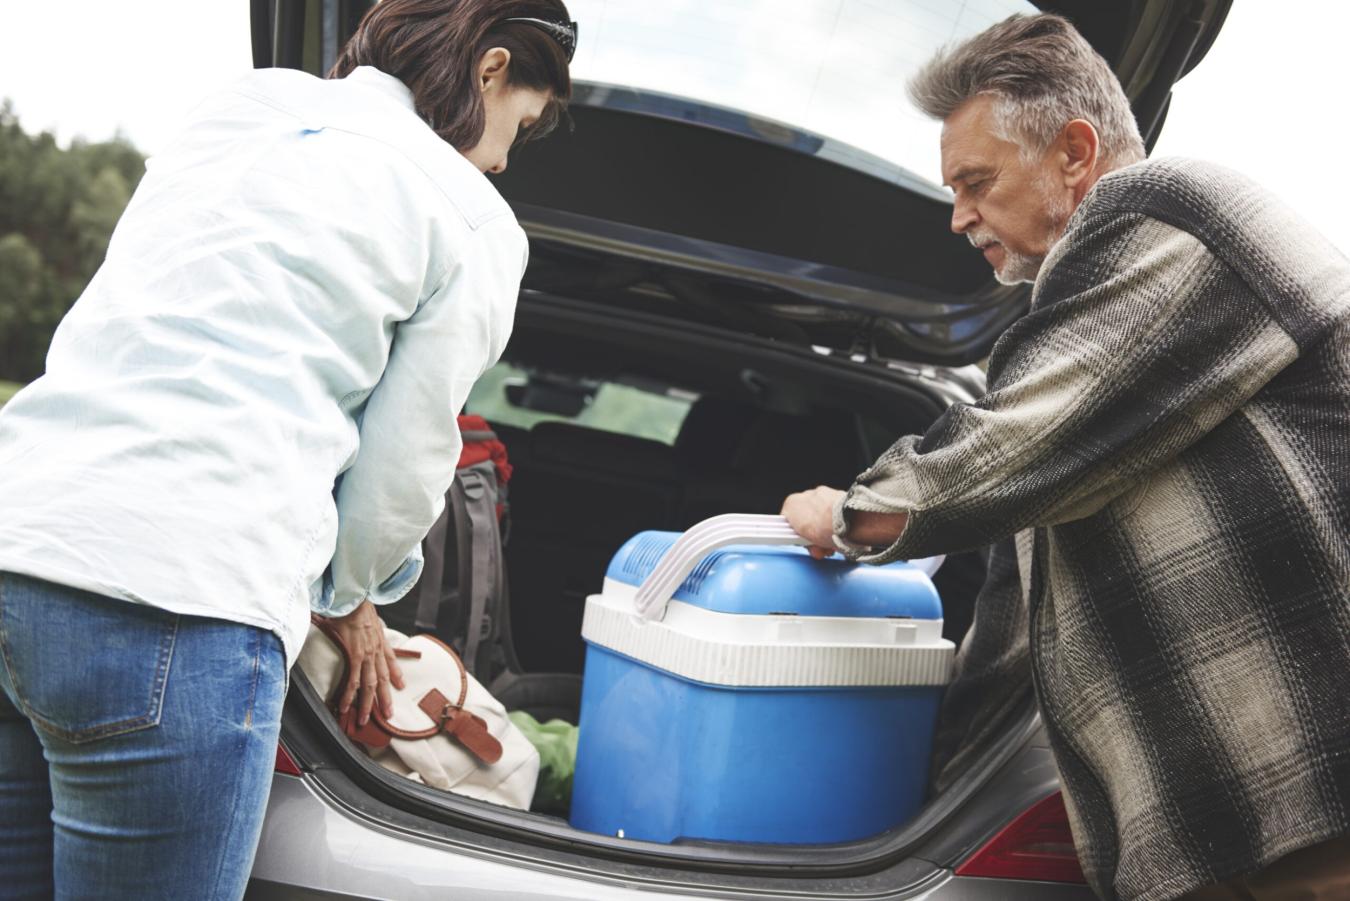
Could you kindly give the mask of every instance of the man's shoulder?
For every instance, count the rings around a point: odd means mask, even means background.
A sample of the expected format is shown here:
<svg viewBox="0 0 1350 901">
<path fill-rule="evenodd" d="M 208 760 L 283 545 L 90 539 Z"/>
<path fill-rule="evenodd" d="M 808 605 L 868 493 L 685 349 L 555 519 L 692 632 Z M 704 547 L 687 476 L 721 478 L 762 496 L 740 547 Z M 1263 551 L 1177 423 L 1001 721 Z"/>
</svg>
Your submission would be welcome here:
<svg viewBox="0 0 1350 901">
<path fill-rule="evenodd" d="M 1277 317 L 1302 346 L 1325 332 L 1328 324 L 1350 315 L 1350 262 L 1318 230 L 1254 180 L 1215 163 L 1183 158 L 1164 158 L 1131 165 L 1103 176 L 1076 212 L 1077 233 L 1093 233 L 1093 225 L 1143 217 L 1165 223 L 1196 238 L 1271 305 Z"/>
<path fill-rule="evenodd" d="M 1118 169 L 1103 176 L 1090 194 L 1086 202 L 1094 214 L 1138 213 L 1162 220 L 1196 234 L 1201 226 L 1227 220 L 1254 201 L 1264 204 L 1278 203 L 1258 183 L 1239 172 L 1209 161 L 1177 157 L 1148 160 Z"/>
</svg>

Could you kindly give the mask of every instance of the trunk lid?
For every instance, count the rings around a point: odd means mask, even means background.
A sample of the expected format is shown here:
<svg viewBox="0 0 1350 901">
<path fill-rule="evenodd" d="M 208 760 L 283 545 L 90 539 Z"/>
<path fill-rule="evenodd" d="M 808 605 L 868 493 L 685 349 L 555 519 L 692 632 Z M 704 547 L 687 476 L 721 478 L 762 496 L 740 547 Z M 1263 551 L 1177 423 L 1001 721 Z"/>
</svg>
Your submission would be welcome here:
<svg viewBox="0 0 1350 901">
<path fill-rule="evenodd" d="M 908 107 L 904 80 L 941 45 L 963 38 L 1012 13 L 1036 11 L 1026 0 L 1002 0 L 936 7 L 914 2 L 877 4 L 821 0 L 765 10 L 742 4 L 616 2 L 612 0 L 570 0 L 571 14 L 582 23 L 572 114 L 576 126 L 519 150 L 496 183 L 531 238 L 532 256 L 524 287 L 721 326 L 876 360 L 959 365 L 982 359 L 1000 333 L 1026 308 L 1028 289 L 997 285 L 978 252 L 949 230 L 950 200 L 937 172 L 939 126 Z M 1108 4 L 1077 0 L 1047 0 L 1040 8 L 1065 14 L 1112 64 L 1126 89 L 1150 147 L 1165 117 L 1172 84 L 1199 61 L 1214 40 L 1232 0 L 1141 0 Z M 370 2 L 364 0 L 252 1 L 254 62 L 324 72 Z"/>
</svg>

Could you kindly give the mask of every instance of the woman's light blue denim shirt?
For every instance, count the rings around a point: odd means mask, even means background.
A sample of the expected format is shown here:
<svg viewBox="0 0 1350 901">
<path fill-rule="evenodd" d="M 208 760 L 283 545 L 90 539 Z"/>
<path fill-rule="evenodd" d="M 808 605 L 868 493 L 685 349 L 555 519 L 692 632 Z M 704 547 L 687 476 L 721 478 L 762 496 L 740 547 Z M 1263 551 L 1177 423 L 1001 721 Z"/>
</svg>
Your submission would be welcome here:
<svg viewBox="0 0 1350 901">
<path fill-rule="evenodd" d="M 406 86 L 373 68 L 330 82 L 283 68 L 259 71 L 201 105 L 171 145 L 155 157 L 112 238 L 106 261 L 57 331 L 44 374 L 0 411 L 0 568 L 181 613 L 253 624 L 279 633 L 293 662 L 305 637 L 309 610 L 339 616 L 367 599 L 390 602 L 408 592 L 420 571 L 419 544 L 440 511 L 461 447 L 455 420 L 474 381 L 500 356 L 509 335 L 528 244 L 511 211 L 487 179 L 416 115 Z"/>
</svg>

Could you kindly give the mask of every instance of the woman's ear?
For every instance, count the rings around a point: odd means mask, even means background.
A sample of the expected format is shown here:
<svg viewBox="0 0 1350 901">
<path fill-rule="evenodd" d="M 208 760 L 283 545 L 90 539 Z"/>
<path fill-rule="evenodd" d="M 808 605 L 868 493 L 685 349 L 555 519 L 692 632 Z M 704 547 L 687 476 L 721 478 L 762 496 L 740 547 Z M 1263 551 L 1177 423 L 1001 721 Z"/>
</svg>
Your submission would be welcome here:
<svg viewBox="0 0 1350 901">
<path fill-rule="evenodd" d="M 481 91 L 485 92 L 494 87 L 505 85 L 507 69 L 509 65 L 511 57 L 510 51 L 501 47 L 494 47 L 485 52 L 479 63 L 478 72 Z"/>
</svg>

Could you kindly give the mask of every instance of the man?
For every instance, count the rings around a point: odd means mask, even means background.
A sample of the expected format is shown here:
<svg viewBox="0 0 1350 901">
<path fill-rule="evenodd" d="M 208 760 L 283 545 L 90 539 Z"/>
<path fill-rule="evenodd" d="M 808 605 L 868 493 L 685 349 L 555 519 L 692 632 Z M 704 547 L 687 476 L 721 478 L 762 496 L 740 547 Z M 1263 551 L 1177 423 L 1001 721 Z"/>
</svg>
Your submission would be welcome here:
<svg viewBox="0 0 1350 901">
<path fill-rule="evenodd" d="M 822 488 L 788 498 L 783 513 L 813 544 L 874 563 L 953 552 L 1016 538 L 997 547 L 947 702 L 944 728 L 959 737 L 974 708 L 988 709 L 1027 662 L 1059 767 L 1080 856 L 1093 889 L 1108 899 L 1228 898 L 1350 895 L 1350 359 L 1350 262 L 1251 182 L 1213 165 L 1181 160 L 1148 161 L 1125 95 L 1104 60 L 1060 17 L 1012 17 L 931 61 L 910 87 L 920 107 L 942 122 L 943 177 L 955 193 L 952 227 L 977 245 L 1002 282 L 1034 281 L 1030 311 L 1004 334 L 990 357 L 988 394 L 974 405 L 954 405 L 924 436 L 903 438 L 845 492 Z"/>
</svg>

